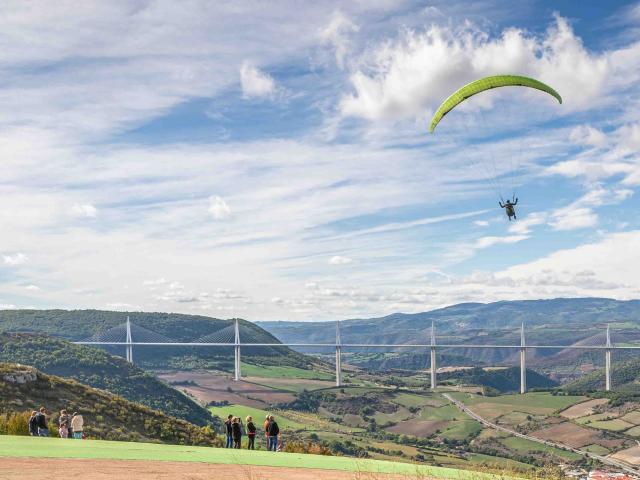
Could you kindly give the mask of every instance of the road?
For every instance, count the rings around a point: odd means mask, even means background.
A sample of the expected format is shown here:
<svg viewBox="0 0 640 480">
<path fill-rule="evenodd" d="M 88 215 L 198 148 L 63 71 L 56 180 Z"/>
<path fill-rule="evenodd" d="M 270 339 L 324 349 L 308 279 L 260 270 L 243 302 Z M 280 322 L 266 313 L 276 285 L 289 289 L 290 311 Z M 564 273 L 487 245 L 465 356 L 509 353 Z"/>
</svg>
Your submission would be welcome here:
<svg viewBox="0 0 640 480">
<path fill-rule="evenodd" d="M 577 449 L 567 445 L 542 439 L 529 435 L 520 433 L 489 421 L 480 416 L 468 408 L 465 404 L 446 393 L 441 394 L 454 404 L 464 413 L 473 419 L 490 428 L 507 433 L 511 435 L 544 445 L 570 451 L 582 455 L 586 457 L 595 459 L 607 465 L 616 467 L 628 473 L 635 475 L 640 475 L 640 470 L 635 469 L 624 463 L 604 456 L 599 455 L 583 450 Z"/>
</svg>

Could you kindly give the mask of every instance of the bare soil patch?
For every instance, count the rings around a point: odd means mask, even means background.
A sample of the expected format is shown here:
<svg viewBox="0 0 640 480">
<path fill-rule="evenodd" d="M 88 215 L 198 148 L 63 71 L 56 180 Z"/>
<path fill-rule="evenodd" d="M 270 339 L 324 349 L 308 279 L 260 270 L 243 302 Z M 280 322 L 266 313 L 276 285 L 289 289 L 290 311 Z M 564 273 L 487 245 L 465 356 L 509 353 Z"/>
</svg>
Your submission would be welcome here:
<svg viewBox="0 0 640 480">
<path fill-rule="evenodd" d="M 71 459 L 5 458 L 0 458 L 0 479 L 5 480 L 58 480 L 62 478 L 93 480 L 162 480 L 314 480 L 320 478 L 329 478 L 337 480 L 353 480 L 364 479 L 397 480 L 406 479 L 406 476 L 374 474 L 343 472 L 331 470 L 283 468 L 260 466 L 230 465 L 182 462 L 101 460 Z"/>
<path fill-rule="evenodd" d="M 446 421 L 427 421 L 411 420 L 409 421 L 404 421 L 386 429 L 387 430 L 393 433 L 416 436 L 417 437 L 427 437 L 433 435 L 437 430 L 441 430 L 445 428 L 448 422 Z"/>
<path fill-rule="evenodd" d="M 268 405 L 293 401 L 295 397 L 290 393 L 243 381 L 235 382 L 232 378 L 209 372 L 176 372 L 159 375 L 159 378 L 168 383 L 177 382 L 192 382 L 196 385 L 174 385 L 179 389 L 185 391 L 203 403 L 207 403 L 212 401 L 219 402 L 226 401 L 230 403 L 236 403 L 258 408 L 263 408 Z"/>
<path fill-rule="evenodd" d="M 600 405 L 607 403 L 609 399 L 603 398 L 599 399 L 595 399 L 584 402 L 571 406 L 560 413 L 561 416 L 569 419 L 573 419 L 582 417 L 590 415 L 594 413 L 594 408 Z"/>
<path fill-rule="evenodd" d="M 633 465 L 640 465 L 640 446 L 636 446 L 620 451 L 610 456 L 611 458 L 629 463 Z"/>
<path fill-rule="evenodd" d="M 579 426 L 569 422 L 553 425 L 549 427 L 538 430 L 531 434 L 538 438 L 555 441 L 577 448 L 595 443 L 599 443 L 601 435 L 599 432 L 585 428 Z"/>
</svg>

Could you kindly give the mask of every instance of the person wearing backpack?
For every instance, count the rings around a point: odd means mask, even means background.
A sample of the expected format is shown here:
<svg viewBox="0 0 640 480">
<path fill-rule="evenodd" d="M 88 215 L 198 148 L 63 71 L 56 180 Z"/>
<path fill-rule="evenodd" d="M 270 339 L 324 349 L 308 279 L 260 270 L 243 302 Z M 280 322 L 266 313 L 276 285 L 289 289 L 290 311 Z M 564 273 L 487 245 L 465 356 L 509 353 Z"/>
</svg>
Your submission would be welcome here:
<svg viewBox="0 0 640 480">
<path fill-rule="evenodd" d="M 33 410 L 29 419 L 28 424 L 29 434 L 32 436 L 38 436 L 38 432 L 37 417 L 38 412 Z"/>
<path fill-rule="evenodd" d="M 242 427 L 241 422 L 239 417 L 234 417 L 232 423 L 233 446 L 234 449 L 241 449 Z"/>
<path fill-rule="evenodd" d="M 255 442 L 256 431 L 257 431 L 256 427 L 251 416 L 246 416 L 246 426 L 248 439 L 248 443 L 247 448 L 254 451 L 255 447 L 254 441 Z"/>
<path fill-rule="evenodd" d="M 269 421 L 268 429 L 269 441 L 269 450 L 275 452 L 278 448 L 278 437 L 280 432 L 278 425 L 273 416 L 270 416 Z"/>
<path fill-rule="evenodd" d="M 45 407 L 41 407 L 36 415 L 36 420 L 35 420 L 37 427 L 38 436 L 45 437 L 49 437 L 49 432 L 47 423 L 46 418 L 46 411 Z"/>
</svg>

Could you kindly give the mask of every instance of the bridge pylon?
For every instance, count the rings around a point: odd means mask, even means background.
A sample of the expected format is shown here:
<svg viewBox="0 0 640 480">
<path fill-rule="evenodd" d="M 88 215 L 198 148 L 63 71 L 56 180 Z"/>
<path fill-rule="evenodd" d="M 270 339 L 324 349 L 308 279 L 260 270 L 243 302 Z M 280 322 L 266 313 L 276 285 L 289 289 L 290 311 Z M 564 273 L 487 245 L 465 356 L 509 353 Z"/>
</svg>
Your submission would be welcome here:
<svg viewBox="0 0 640 480">
<path fill-rule="evenodd" d="M 610 336 L 610 327 L 607 323 L 606 336 L 606 340 L 605 361 L 605 391 L 610 391 L 611 389 L 611 345 L 612 347 Z"/>
<path fill-rule="evenodd" d="M 126 343 L 125 347 L 126 359 L 128 363 L 133 363 L 133 350 L 131 329 L 131 325 L 129 316 L 127 316 L 126 323 Z"/>
<path fill-rule="evenodd" d="M 526 348 L 524 326 L 524 321 L 521 325 L 521 329 L 520 333 L 521 338 L 520 349 L 520 394 L 525 394 L 527 390 L 526 379 Z"/>
<path fill-rule="evenodd" d="M 341 351 L 342 347 L 340 327 L 340 323 L 339 319 L 336 323 L 336 343 L 335 362 L 336 374 L 335 372 L 336 387 L 341 387 L 343 383 L 341 362 L 342 360 L 342 356 Z"/>
<path fill-rule="evenodd" d="M 437 374 L 436 351 L 435 323 L 432 320 L 431 330 L 430 347 L 430 389 L 434 390 L 437 386 Z"/>
<path fill-rule="evenodd" d="M 234 344 L 234 381 L 241 381 L 241 357 L 240 342 L 239 319 L 235 318 L 234 321 L 234 331 L 235 335 Z"/>
</svg>

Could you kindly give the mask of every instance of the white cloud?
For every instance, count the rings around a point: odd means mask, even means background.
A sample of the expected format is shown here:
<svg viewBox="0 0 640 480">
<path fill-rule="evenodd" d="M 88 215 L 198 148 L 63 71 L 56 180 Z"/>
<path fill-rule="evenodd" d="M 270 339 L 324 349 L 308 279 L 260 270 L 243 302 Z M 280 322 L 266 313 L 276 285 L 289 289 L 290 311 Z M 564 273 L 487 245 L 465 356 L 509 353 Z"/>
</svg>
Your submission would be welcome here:
<svg viewBox="0 0 640 480">
<path fill-rule="evenodd" d="M 35 285 L 31 284 L 26 286 L 25 285 L 25 289 L 31 291 L 37 291 L 41 290 L 40 287 L 39 287 Z"/>
<path fill-rule="evenodd" d="M 18 265 L 20 265 L 26 263 L 29 259 L 27 255 L 23 253 L 16 253 L 12 255 L 3 255 L 3 259 L 5 264 L 13 266 Z"/>
<path fill-rule="evenodd" d="M 352 259 L 347 257 L 341 256 L 332 256 L 334 257 L 330 258 L 328 263 L 331 265 L 344 265 L 352 263 L 353 261 Z"/>
<path fill-rule="evenodd" d="M 570 133 L 569 137 L 571 141 L 579 145 L 586 146 L 601 147 L 605 145 L 607 139 L 605 134 L 600 130 L 588 125 L 583 125 L 574 128 Z"/>
<path fill-rule="evenodd" d="M 531 76 L 553 85 L 563 97 L 564 104 L 559 113 L 592 106 L 594 100 L 601 94 L 604 84 L 612 69 L 608 56 L 587 51 L 566 20 L 558 16 L 555 22 L 542 37 L 536 37 L 516 28 L 505 29 L 498 39 L 469 24 L 462 28 L 432 26 L 424 31 L 409 30 L 399 41 L 388 41 L 369 51 L 362 61 L 362 67 L 351 74 L 351 82 L 355 93 L 343 96 L 340 107 L 342 114 L 370 119 L 402 118 L 420 116 L 432 109 L 450 94 L 453 89 L 483 76 L 512 72 Z M 486 97 L 475 102 L 480 104 L 489 101 Z"/>
<path fill-rule="evenodd" d="M 320 36 L 323 41 L 332 44 L 335 49 L 335 54 L 336 62 L 340 68 L 344 68 L 344 61 L 349 49 L 349 34 L 359 31 L 359 27 L 356 25 L 340 11 L 333 12 L 331 20 L 327 26 L 320 31 Z"/>
<path fill-rule="evenodd" d="M 490 224 L 490 222 L 485 220 L 477 220 L 473 222 L 474 225 L 480 227 L 488 227 Z"/>
<path fill-rule="evenodd" d="M 97 216 L 98 210 L 93 205 L 89 204 L 76 204 L 71 207 L 71 213 L 76 216 L 83 217 L 94 218 Z"/>
<path fill-rule="evenodd" d="M 272 98 L 276 90 L 276 85 L 274 79 L 269 75 L 247 62 L 244 62 L 240 69 L 240 77 L 243 95 L 243 97 L 248 99 L 253 98 Z"/>
<path fill-rule="evenodd" d="M 533 212 L 525 217 L 524 219 L 516 221 L 516 222 L 509 226 L 509 232 L 515 234 L 526 234 L 530 233 L 532 227 L 544 224 L 547 222 L 548 214 L 545 212 Z"/>
<path fill-rule="evenodd" d="M 529 238 L 529 236 L 525 235 L 511 235 L 509 236 L 488 236 L 479 238 L 476 242 L 474 246 L 477 249 L 483 249 L 499 244 L 511 244 L 520 242 Z"/>
<path fill-rule="evenodd" d="M 228 205 L 225 200 L 218 196 L 213 196 L 209 198 L 209 211 L 212 215 L 214 219 L 219 220 L 224 220 L 229 219 L 232 215 L 231 209 Z"/>
<path fill-rule="evenodd" d="M 590 208 L 585 208 L 567 207 L 558 210 L 553 213 L 553 219 L 550 223 L 550 226 L 555 230 L 563 231 L 581 229 L 594 227 L 598 222 L 598 215 Z"/>
</svg>

